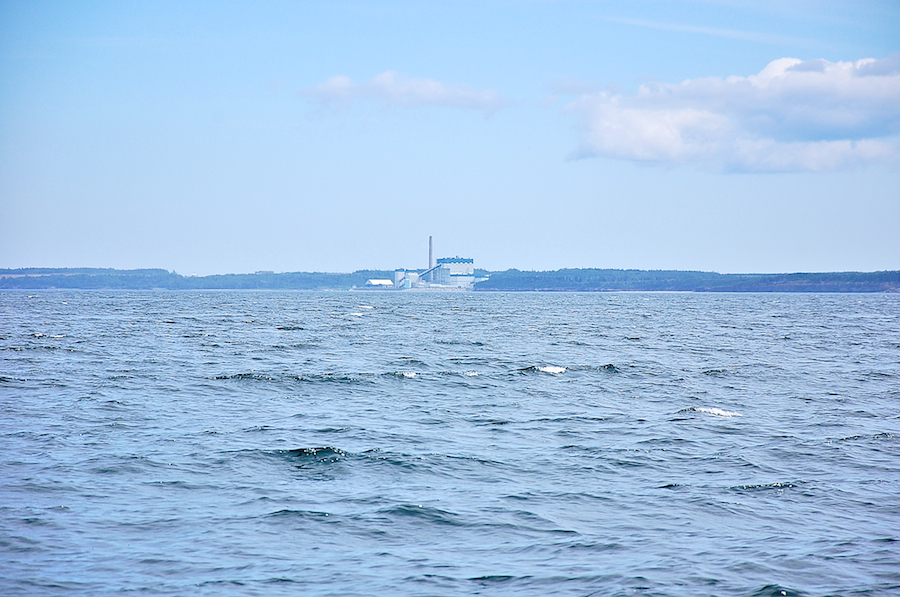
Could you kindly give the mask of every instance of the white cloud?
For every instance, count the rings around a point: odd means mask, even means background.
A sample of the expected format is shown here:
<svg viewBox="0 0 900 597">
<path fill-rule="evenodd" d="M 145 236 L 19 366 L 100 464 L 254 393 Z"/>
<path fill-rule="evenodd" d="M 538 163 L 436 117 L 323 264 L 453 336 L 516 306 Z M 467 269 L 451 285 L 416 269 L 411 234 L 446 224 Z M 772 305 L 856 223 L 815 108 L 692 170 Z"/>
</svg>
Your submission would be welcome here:
<svg viewBox="0 0 900 597">
<path fill-rule="evenodd" d="M 584 94 L 564 109 L 578 116 L 582 142 L 573 157 L 596 156 L 666 164 L 703 163 L 726 169 L 757 171 L 813 171 L 839 169 L 872 162 L 900 163 L 900 56 L 895 55 L 882 60 L 866 59 L 853 62 L 805 61 L 789 58 L 776 59 L 755 75 L 690 79 L 678 84 L 650 83 L 641 86 L 633 96 L 605 91 Z"/>
<path fill-rule="evenodd" d="M 387 71 L 364 83 L 355 84 L 347 76 L 335 76 L 311 88 L 301 90 L 300 95 L 320 101 L 324 105 L 335 108 L 346 107 L 360 100 L 376 101 L 386 106 L 412 107 L 417 106 L 439 106 L 479 110 L 488 115 L 511 103 L 492 90 L 478 90 L 465 85 L 447 85 L 431 79 L 408 77 L 393 71 Z"/>
</svg>

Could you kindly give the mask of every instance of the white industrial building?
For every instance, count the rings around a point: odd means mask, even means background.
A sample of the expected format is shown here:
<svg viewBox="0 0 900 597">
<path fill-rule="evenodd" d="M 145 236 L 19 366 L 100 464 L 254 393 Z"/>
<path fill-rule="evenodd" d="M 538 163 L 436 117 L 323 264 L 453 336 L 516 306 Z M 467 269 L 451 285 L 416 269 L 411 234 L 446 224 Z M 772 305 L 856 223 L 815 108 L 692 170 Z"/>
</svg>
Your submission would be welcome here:
<svg viewBox="0 0 900 597">
<path fill-rule="evenodd" d="M 441 258 L 437 260 L 437 266 L 435 270 L 435 281 L 439 284 L 459 288 L 470 288 L 474 283 L 474 259 L 470 258 L 453 257 L 449 258 Z"/>
<path fill-rule="evenodd" d="M 429 237 L 429 267 L 423 271 L 402 269 L 395 270 L 393 280 L 370 280 L 366 287 L 386 288 L 390 285 L 395 289 L 470 290 L 475 282 L 474 259 L 470 258 L 455 257 L 439 258 L 436 264 L 433 259 L 433 246 L 432 237 Z"/>
</svg>

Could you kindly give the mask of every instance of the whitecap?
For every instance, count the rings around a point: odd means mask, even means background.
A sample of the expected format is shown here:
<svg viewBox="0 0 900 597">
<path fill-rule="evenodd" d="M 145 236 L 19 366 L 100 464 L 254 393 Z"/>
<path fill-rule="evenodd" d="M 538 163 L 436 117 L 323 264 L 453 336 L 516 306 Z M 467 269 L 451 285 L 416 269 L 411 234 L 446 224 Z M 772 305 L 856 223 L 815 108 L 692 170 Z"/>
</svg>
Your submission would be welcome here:
<svg viewBox="0 0 900 597">
<path fill-rule="evenodd" d="M 476 376 L 479 374 L 475 371 L 468 371 L 464 373 L 465 376 L 472 377 Z"/>
<path fill-rule="evenodd" d="M 372 309 L 376 308 L 374 306 L 362 305 L 357 305 L 357 308 L 364 309 Z"/>
<path fill-rule="evenodd" d="M 416 372 L 411 372 L 399 371 L 398 370 L 397 375 L 408 378 L 412 378 L 416 377 Z"/>
<path fill-rule="evenodd" d="M 698 412 L 704 412 L 712 415 L 725 417 L 729 417 L 742 416 L 741 414 L 736 412 L 730 411 L 726 411 L 722 409 L 716 408 L 704 408 L 703 407 L 694 409 Z"/>
<path fill-rule="evenodd" d="M 566 367 L 563 367 L 548 365 L 546 366 L 541 366 L 537 367 L 537 371 L 538 370 L 545 373 L 556 374 L 561 374 L 566 371 Z"/>
</svg>

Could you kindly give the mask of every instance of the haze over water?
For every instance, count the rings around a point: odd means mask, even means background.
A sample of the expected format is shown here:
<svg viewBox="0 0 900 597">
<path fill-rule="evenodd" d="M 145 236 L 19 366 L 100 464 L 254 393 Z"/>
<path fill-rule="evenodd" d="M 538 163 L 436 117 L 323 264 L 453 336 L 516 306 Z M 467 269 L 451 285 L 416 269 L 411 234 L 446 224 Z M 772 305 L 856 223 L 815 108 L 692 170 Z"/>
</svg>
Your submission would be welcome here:
<svg viewBox="0 0 900 597">
<path fill-rule="evenodd" d="M 745 294 L 576 294 L 47 291 L 0 292 L 0 592 L 6 595 L 100 595 L 134 591 L 151 595 L 889 595 L 900 589 L 900 301 L 897 295 Z"/>
</svg>

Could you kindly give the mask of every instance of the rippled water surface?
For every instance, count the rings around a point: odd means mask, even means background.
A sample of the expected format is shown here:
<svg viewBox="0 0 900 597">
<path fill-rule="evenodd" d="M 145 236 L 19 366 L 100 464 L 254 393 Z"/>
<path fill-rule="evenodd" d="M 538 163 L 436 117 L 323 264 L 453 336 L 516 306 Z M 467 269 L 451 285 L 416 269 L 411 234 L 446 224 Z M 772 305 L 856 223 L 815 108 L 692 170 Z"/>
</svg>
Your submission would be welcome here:
<svg viewBox="0 0 900 597">
<path fill-rule="evenodd" d="M 181 595 L 900 595 L 900 295 L 349 293 L 203 292 L 51 292 L 0 292 L 0 594 L 97 595 L 125 592 Z"/>
</svg>

